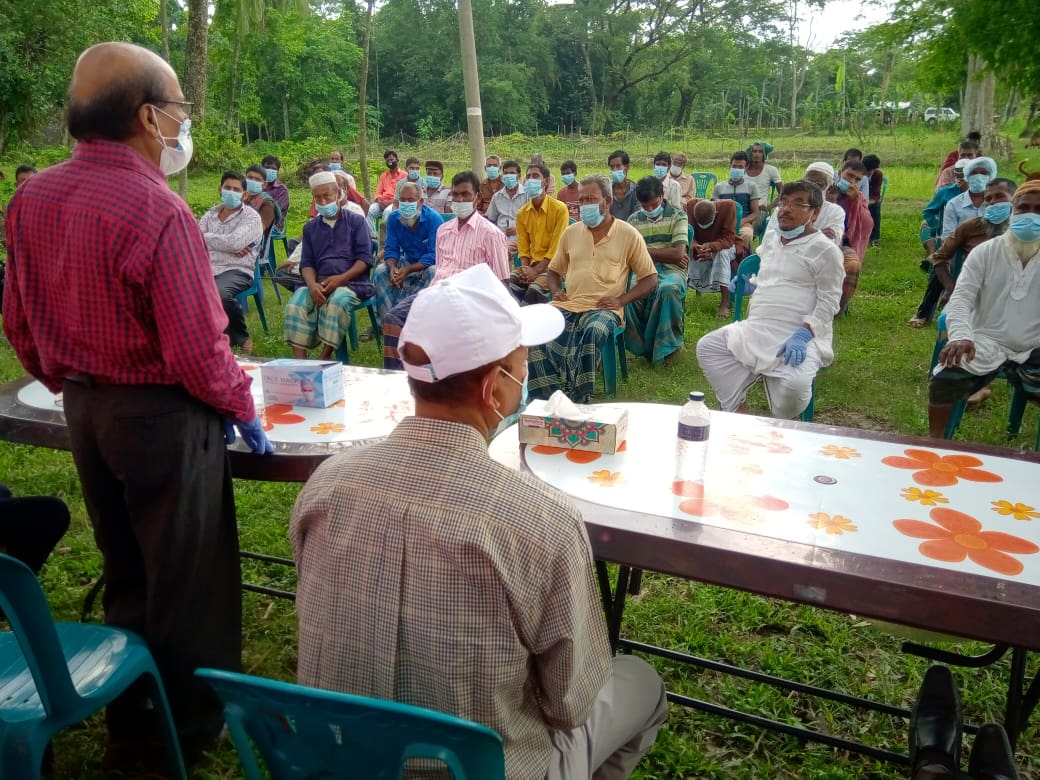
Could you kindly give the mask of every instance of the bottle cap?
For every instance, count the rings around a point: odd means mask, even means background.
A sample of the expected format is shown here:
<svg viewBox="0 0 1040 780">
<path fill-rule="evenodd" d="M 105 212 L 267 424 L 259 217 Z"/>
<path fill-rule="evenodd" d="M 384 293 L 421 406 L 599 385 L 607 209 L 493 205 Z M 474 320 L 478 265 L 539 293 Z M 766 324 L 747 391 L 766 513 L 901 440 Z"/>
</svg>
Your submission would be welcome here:
<svg viewBox="0 0 1040 780">
<path fill-rule="evenodd" d="M 704 393 L 700 391 L 691 391 L 689 394 L 689 400 L 703 402 L 705 397 Z"/>
</svg>

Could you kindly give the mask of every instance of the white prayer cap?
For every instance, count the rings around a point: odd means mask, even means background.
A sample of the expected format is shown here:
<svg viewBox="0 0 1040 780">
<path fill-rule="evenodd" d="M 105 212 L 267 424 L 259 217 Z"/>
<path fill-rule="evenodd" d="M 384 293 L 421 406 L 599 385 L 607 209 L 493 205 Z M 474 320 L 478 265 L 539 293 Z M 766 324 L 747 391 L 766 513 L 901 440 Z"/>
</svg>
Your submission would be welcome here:
<svg viewBox="0 0 1040 780">
<path fill-rule="evenodd" d="M 811 172 L 819 172 L 825 175 L 828 181 L 834 180 L 835 172 L 833 166 L 824 161 L 816 161 L 807 166 L 805 173 L 807 174 Z"/>
<path fill-rule="evenodd" d="M 336 177 L 332 171 L 319 171 L 311 176 L 309 179 L 309 188 L 313 190 L 317 187 L 327 184 L 333 184 L 338 186 L 337 183 Z"/>
</svg>

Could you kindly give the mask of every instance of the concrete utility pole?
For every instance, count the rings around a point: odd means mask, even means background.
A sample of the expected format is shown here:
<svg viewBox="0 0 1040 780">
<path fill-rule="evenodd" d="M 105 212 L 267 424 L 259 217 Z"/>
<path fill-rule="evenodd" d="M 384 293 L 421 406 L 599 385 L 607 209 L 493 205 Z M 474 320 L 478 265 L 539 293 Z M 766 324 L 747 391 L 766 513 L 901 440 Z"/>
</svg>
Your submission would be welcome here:
<svg viewBox="0 0 1040 780">
<path fill-rule="evenodd" d="M 478 72 L 473 23 L 471 0 L 458 0 L 458 8 L 460 35 L 468 131 L 472 171 L 481 177 L 486 157 Z"/>
</svg>

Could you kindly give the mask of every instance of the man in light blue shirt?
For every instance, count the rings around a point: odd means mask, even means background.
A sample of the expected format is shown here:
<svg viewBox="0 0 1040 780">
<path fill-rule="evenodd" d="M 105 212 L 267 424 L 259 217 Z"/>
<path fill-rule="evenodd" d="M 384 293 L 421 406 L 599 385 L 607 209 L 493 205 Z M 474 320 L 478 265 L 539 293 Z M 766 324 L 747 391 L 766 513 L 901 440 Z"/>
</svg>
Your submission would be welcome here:
<svg viewBox="0 0 1040 780">
<path fill-rule="evenodd" d="M 985 191 L 988 184 L 997 174 L 996 162 L 990 157 L 979 157 L 969 162 L 964 168 L 968 189 L 950 200 L 944 209 L 941 238 L 944 242 L 952 235 L 959 224 L 969 219 L 983 216 L 985 209 Z"/>
</svg>

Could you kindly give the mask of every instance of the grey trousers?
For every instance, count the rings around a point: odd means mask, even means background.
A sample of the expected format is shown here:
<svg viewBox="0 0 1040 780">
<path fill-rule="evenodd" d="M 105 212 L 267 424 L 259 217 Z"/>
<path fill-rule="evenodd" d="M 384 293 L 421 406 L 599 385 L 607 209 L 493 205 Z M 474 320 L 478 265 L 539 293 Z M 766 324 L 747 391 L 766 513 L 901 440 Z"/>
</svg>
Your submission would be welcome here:
<svg viewBox="0 0 1040 780">
<path fill-rule="evenodd" d="M 556 731 L 552 736 L 554 751 L 547 774 L 547 780 L 622 780 L 629 777 L 640 760 L 652 747 L 658 731 L 667 717 L 667 703 L 664 684 L 654 669 L 642 659 L 632 656 L 619 656 L 614 659 L 612 676 L 600 691 L 585 724 L 569 731 Z"/>
</svg>

